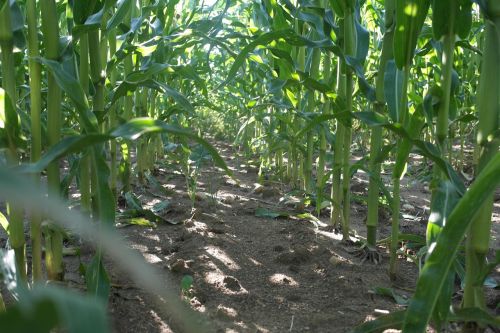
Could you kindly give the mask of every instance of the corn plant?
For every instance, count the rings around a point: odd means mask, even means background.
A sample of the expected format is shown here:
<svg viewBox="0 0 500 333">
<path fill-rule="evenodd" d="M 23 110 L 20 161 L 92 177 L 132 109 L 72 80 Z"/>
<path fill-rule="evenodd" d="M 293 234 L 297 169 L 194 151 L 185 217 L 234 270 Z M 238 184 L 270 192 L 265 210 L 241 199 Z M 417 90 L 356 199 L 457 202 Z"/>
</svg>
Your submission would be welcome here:
<svg viewBox="0 0 500 333">
<path fill-rule="evenodd" d="M 78 325 L 78 317 L 63 311 L 61 291 L 41 288 L 43 279 L 64 280 L 63 250 L 64 228 L 69 228 L 96 245 L 95 254 L 84 270 L 90 299 L 67 296 L 78 311 L 97 317 L 94 329 L 108 331 L 102 312 L 111 285 L 101 260 L 106 250 L 122 262 L 127 260 L 117 249 L 113 229 L 119 197 L 131 197 L 134 186 L 142 186 L 169 151 L 164 146 L 174 142 L 184 148 L 183 165 L 190 197 L 194 200 L 203 163 L 210 155 L 214 164 L 231 173 L 213 146 L 199 135 L 208 131 L 218 139 L 232 141 L 259 170 L 258 180 L 280 180 L 314 201 L 317 217 L 329 204 L 331 225 L 351 247 L 351 179 L 359 169 L 368 173 L 366 240 L 360 239 L 362 262 L 380 263 L 382 249 L 376 245 L 381 194 L 389 202 L 392 214 L 388 269 L 391 280 L 397 279 L 398 248 L 405 237 L 400 232 L 402 180 L 408 173 L 414 178 L 410 156 L 417 154 L 432 165 L 432 172 L 421 171 L 430 180 L 431 200 L 426 233 L 427 251 L 412 300 L 406 310 L 385 316 L 354 329 L 364 333 L 383 328 L 402 328 L 404 332 L 424 332 L 430 322 L 440 331 L 450 320 L 466 321 L 465 332 L 481 331 L 483 325 L 498 325 L 498 319 L 486 311 L 483 282 L 495 265 L 488 262 L 493 196 L 500 180 L 498 144 L 500 76 L 499 5 L 495 0 L 342 0 L 218 1 L 207 7 L 203 1 L 86 0 L 0 0 L 0 141 L 3 164 L 0 169 L 0 193 L 6 200 L 7 212 L 0 214 L 0 223 L 7 231 L 11 251 L 2 252 L 2 278 L 18 286 L 9 290 L 20 299 L 15 307 L 52 301 L 54 317 L 63 315 L 70 330 Z M 461 309 L 450 311 L 452 294 L 463 243 L 465 251 L 464 293 Z M 73 178 L 80 196 L 79 225 L 64 223 L 66 199 Z M 144 266 L 134 261 L 133 275 L 151 291 L 164 295 L 158 282 L 151 284 L 140 271 Z M 473 163 L 466 160 L 465 150 L 474 135 L 476 139 Z M 26 262 L 26 239 L 31 245 L 32 264 L 30 284 Z M 391 171 L 391 192 L 383 181 L 381 170 Z M 191 331 L 206 331 L 193 321 L 184 320 Z M 30 236 L 24 234 L 24 212 L 29 216 Z M 35 330 L 31 319 L 16 329 Z M 173 303 L 167 310 L 184 319 Z M 62 163 L 70 164 L 69 172 L 61 172 Z M 369 153 L 353 164 L 352 157 Z M 13 316 L 7 307 L 3 321 Z M 49 322 L 47 331 L 58 323 Z M 464 166 L 473 165 L 473 174 Z M 28 78 L 29 89 L 22 83 Z"/>
</svg>

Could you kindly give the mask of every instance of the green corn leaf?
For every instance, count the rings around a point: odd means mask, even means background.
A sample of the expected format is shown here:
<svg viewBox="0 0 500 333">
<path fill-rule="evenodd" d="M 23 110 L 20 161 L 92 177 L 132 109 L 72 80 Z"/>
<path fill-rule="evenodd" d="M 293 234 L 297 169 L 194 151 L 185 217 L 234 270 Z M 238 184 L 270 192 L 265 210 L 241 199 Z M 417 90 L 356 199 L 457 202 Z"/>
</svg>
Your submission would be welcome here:
<svg viewBox="0 0 500 333">
<path fill-rule="evenodd" d="M 5 331 L 10 332 L 22 332 L 45 333 L 50 333 L 56 328 L 59 322 L 58 314 L 55 304 L 48 299 L 41 299 L 39 300 L 34 300 L 29 306 L 30 311 L 24 310 L 20 304 L 16 304 L 10 307 L 7 312 L 0 314 L 0 324 Z"/>
<path fill-rule="evenodd" d="M 156 228 L 157 224 L 143 217 L 122 218 L 122 216 L 119 220 L 119 223 L 116 224 L 117 228 L 122 228 L 128 226 L 138 226 L 152 228 Z"/>
<path fill-rule="evenodd" d="M 225 162 L 212 145 L 192 132 L 186 129 L 166 124 L 167 123 L 149 118 L 136 118 L 114 130 L 110 134 L 114 137 L 122 137 L 130 140 L 134 140 L 146 133 L 158 133 L 165 132 L 170 134 L 182 136 L 191 139 L 204 147 L 210 154 L 214 160 L 215 164 L 225 170 L 227 174 L 232 175 L 232 173 L 228 168 Z"/>
<path fill-rule="evenodd" d="M 358 19 L 355 19 L 356 37 L 356 58 L 362 62 L 364 62 L 367 57 L 370 45 L 369 32 L 366 28 L 361 25 Z"/>
<path fill-rule="evenodd" d="M 447 223 L 442 230 L 426 261 L 417 284 L 416 291 L 411 301 L 405 317 L 403 331 L 410 333 L 424 333 L 430 320 L 444 285 L 448 277 L 448 273 L 451 267 L 462 240 L 472 221 L 485 200 L 492 194 L 500 183 L 500 153 L 497 153 L 484 168 L 451 213 Z"/>
<path fill-rule="evenodd" d="M 417 139 L 420 135 L 424 122 L 423 111 L 420 106 L 414 113 L 410 115 L 410 119 L 407 130 L 410 138 L 403 138 L 402 142 L 397 151 L 395 164 L 393 172 L 393 176 L 401 179 L 404 175 L 406 168 L 407 161 L 413 145 L 413 140 Z"/>
<path fill-rule="evenodd" d="M 108 134 L 89 134 L 64 138 L 60 142 L 49 149 L 37 163 L 25 165 L 20 167 L 21 171 L 29 173 L 37 173 L 42 171 L 53 161 L 73 152 L 80 151 L 85 148 L 120 137 L 130 140 L 134 140 L 147 133 L 161 133 L 163 132 L 188 138 L 196 142 L 204 147 L 212 157 L 216 165 L 225 170 L 228 175 L 232 175 L 232 173 L 214 147 L 208 142 L 187 129 L 167 124 L 161 121 L 148 118 L 136 118 L 113 130 Z M 102 171 L 102 179 L 104 180 L 109 172 L 104 160 L 98 152 L 93 155 L 98 166 Z"/>
<path fill-rule="evenodd" d="M 474 322 L 486 325 L 490 325 L 493 327 L 500 327 L 500 316 L 494 316 L 490 314 L 486 311 L 482 309 L 478 308 L 464 308 L 462 309 L 453 309 L 449 317 L 450 321 L 469 322 Z"/>
<path fill-rule="evenodd" d="M 389 112 L 390 117 L 395 123 L 401 118 L 403 110 L 400 110 L 401 106 L 401 101 L 403 94 L 407 93 L 402 91 L 403 87 L 403 80 L 404 72 L 398 69 L 395 64 L 394 60 L 389 60 L 386 65 L 384 77 L 384 94 L 387 105 Z"/>
<path fill-rule="evenodd" d="M 172 194 L 171 190 L 164 188 L 160 182 L 148 172 L 146 174 L 146 178 L 148 181 L 148 185 L 152 188 L 156 190 L 157 190 L 164 195 L 168 195 Z M 162 202 L 166 202 L 168 201 L 164 201 Z"/>
<path fill-rule="evenodd" d="M 87 287 L 87 291 L 92 295 L 94 295 L 98 298 L 104 303 L 108 303 L 107 302 L 109 295 L 110 287 L 110 283 L 109 278 L 103 265 L 101 257 L 97 255 L 92 258 L 90 263 L 85 270 L 85 279 Z"/>
<path fill-rule="evenodd" d="M 343 117 L 349 116 L 349 113 L 346 111 L 341 111 L 336 114 L 330 115 L 325 114 L 321 115 L 314 116 L 312 119 L 308 120 L 305 126 L 295 134 L 294 140 L 298 140 L 299 139 L 304 135 L 315 128 L 317 126 L 325 122 Z"/>
<path fill-rule="evenodd" d="M 110 171 L 102 152 L 97 146 L 92 149 L 92 166 L 96 171 L 97 177 L 95 178 L 97 191 L 96 192 L 96 200 L 99 214 L 98 218 L 102 221 L 104 226 L 109 227 L 114 225 L 116 211 L 115 207 L 116 203 L 114 195 L 109 185 L 109 179 Z"/>
<path fill-rule="evenodd" d="M 194 106 L 190 103 L 186 97 L 174 89 L 168 86 L 167 84 L 161 83 L 150 78 L 154 74 L 157 72 L 150 72 L 149 74 L 141 73 L 140 78 L 136 76 L 133 78 L 134 82 L 123 81 L 114 91 L 112 95 L 111 102 L 105 107 L 109 110 L 120 98 L 125 96 L 131 92 L 135 91 L 138 87 L 148 87 L 154 89 L 163 93 L 168 96 L 172 97 L 183 109 L 190 113 L 194 113 Z"/>
<path fill-rule="evenodd" d="M 308 212 L 304 213 L 298 214 L 296 216 L 297 218 L 311 222 L 315 224 L 321 223 L 321 221 L 316 217 L 310 213 L 306 213 Z M 329 200 L 328 202 L 327 200 L 327 206 L 331 205 L 330 204 Z"/>
<path fill-rule="evenodd" d="M 433 193 L 433 199 L 431 203 L 431 211 L 429 221 L 427 225 L 427 243 L 430 244 L 434 243 L 442 229 L 446 224 L 450 214 L 462 196 L 459 191 L 453 183 L 447 180 L 440 180 L 438 187 Z M 450 270 L 444 282 L 432 316 L 433 322 L 438 328 L 446 322 L 449 314 L 449 310 L 454 289 L 455 271 Z"/>
<path fill-rule="evenodd" d="M 0 88 L 0 127 L 3 131 L 2 140 L 5 142 L 6 146 L 12 147 L 12 145 L 17 146 L 20 140 L 21 130 L 19 118 L 14 105 L 12 102 L 11 98 L 4 89 Z"/>
<path fill-rule="evenodd" d="M 379 287 L 375 287 L 373 290 L 374 293 L 378 295 L 390 297 L 399 305 L 403 305 L 404 306 L 408 305 L 409 301 L 405 296 L 400 295 L 397 293 L 391 288 Z"/>
<path fill-rule="evenodd" d="M 432 26 L 435 40 L 439 40 L 442 36 L 452 34 L 457 35 L 461 38 L 466 38 L 470 31 L 472 24 L 472 1 L 468 0 L 433 0 L 432 5 Z"/>
<path fill-rule="evenodd" d="M 431 211 L 429 221 L 427 228 L 427 238 L 429 242 L 434 242 L 442 229 L 446 224 L 449 216 L 461 197 L 460 191 L 455 186 L 453 183 L 447 180 L 440 180 L 435 191 L 435 197 L 431 205 Z"/>
<path fill-rule="evenodd" d="M 443 95 L 443 90 L 437 85 L 433 85 L 429 90 L 424 99 L 423 106 L 427 121 L 430 127 L 432 126 L 433 120 L 437 116 L 439 105 Z"/>
<path fill-rule="evenodd" d="M 194 279 L 193 278 L 191 275 L 186 275 L 182 278 L 181 283 L 181 288 L 182 292 L 187 293 L 190 289 L 193 284 Z"/>
<path fill-rule="evenodd" d="M 40 160 L 35 163 L 22 166 L 20 168 L 21 172 L 33 173 L 37 173 L 41 172 L 52 162 L 70 154 L 81 151 L 86 148 L 106 141 L 113 138 L 112 136 L 100 134 L 87 134 L 80 136 L 71 136 L 63 139 L 53 146 L 42 156 Z"/>
<path fill-rule="evenodd" d="M 140 70 L 131 73 L 126 76 L 125 81 L 132 84 L 136 84 L 145 81 L 162 72 L 169 67 L 167 64 L 153 63 Z"/>
<path fill-rule="evenodd" d="M 313 41 L 297 34 L 291 29 L 283 29 L 285 30 L 272 31 L 261 35 L 244 47 L 235 59 L 235 60 L 229 71 L 227 78 L 218 88 L 220 88 L 226 85 L 235 78 L 238 71 L 243 65 L 249 54 L 259 45 L 267 45 L 273 41 L 280 40 L 294 46 L 307 46 L 313 48 L 318 48 L 318 47 L 327 49 L 343 57 L 343 52 L 329 40 L 325 39 L 320 41 Z"/>
<path fill-rule="evenodd" d="M 106 315 L 105 305 L 93 298 L 82 296 L 67 289 L 62 289 L 51 286 L 45 286 L 41 287 L 36 287 L 30 291 L 25 291 L 17 304 L 12 305 L 5 313 L 0 314 L 0 324 L 3 330 L 10 332 L 19 332 L 48 333 L 53 331 L 56 327 L 63 328 L 69 333 L 104 332 L 102 333 L 110 332 L 110 327 Z"/>
<path fill-rule="evenodd" d="M 6 216 L 1 212 L 0 213 L 0 226 L 2 226 L 4 230 L 8 233 L 9 227 L 8 229 L 9 223 L 9 222 Z"/>
<path fill-rule="evenodd" d="M 97 119 L 93 113 L 89 109 L 89 105 L 85 93 L 78 80 L 66 70 L 64 68 L 61 63 L 43 58 L 36 58 L 37 61 L 46 66 L 49 71 L 53 74 L 59 87 L 65 92 L 75 105 L 78 111 L 80 121 L 85 129 L 88 133 L 97 132 Z"/>
<path fill-rule="evenodd" d="M 163 211 L 167 211 L 170 209 L 167 209 L 171 206 L 171 202 L 168 200 L 164 200 L 153 205 L 152 209 L 151 209 L 155 214 L 159 213 Z"/>
<path fill-rule="evenodd" d="M 350 331 L 350 333 L 381 333 L 388 329 L 401 329 L 403 322 L 405 311 L 397 311 L 386 315 L 382 316 L 374 320 L 366 322 Z"/>
<path fill-rule="evenodd" d="M 117 27 L 118 25 L 122 23 L 126 16 L 129 12 L 131 7 L 132 1 L 130 0 L 119 0 L 117 5 L 118 7 L 114 14 L 113 15 L 108 21 L 106 27 L 106 31 L 108 32 L 113 29 Z"/>
<path fill-rule="evenodd" d="M 331 7 L 335 13 L 337 15 L 340 17 L 344 17 L 345 13 L 349 10 L 350 10 L 349 5 L 348 6 L 349 2 L 348 0 L 329 0 L 329 3 Z"/>
<path fill-rule="evenodd" d="M 297 10 L 296 12 L 295 10 L 295 17 L 300 21 L 308 23 L 313 29 L 316 34 L 322 39 L 326 38 L 324 32 L 323 17 L 315 13 L 305 12 L 301 10 Z M 293 12 L 292 15 L 294 14 Z"/>
<path fill-rule="evenodd" d="M 432 160 L 444 173 L 450 181 L 452 181 L 461 194 L 465 192 L 465 186 L 460 177 L 449 163 L 443 159 L 438 148 L 432 143 L 420 140 L 413 139 L 412 136 L 400 123 L 392 123 L 384 116 L 374 112 L 356 112 L 352 115 L 369 126 L 381 126 L 397 134 L 402 138 L 411 142 L 417 149 L 417 153 Z"/>
<path fill-rule="evenodd" d="M 73 17 L 74 20 L 77 25 L 83 25 L 87 19 L 92 13 L 94 9 L 96 2 L 95 0 L 90 1 L 88 0 L 74 0 L 69 2 L 69 5 L 71 5 Z"/>
<path fill-rule="evenodd" d="M 74 38 L 78 38 L 81 34 L 100 29 L 102 22 L 105 10 L 104 6 L 102 9 L 95 13 L 87 17 L 87 18 L 83 24 L 75 25 L 72 30 L 72 34 Z"/>
<path fill-rule="evenodd" d="M 125 195 L 124 194 L 127 204 L 128 208 L 137 210 L 141 210 L 143 209 L 142 204 L 138 198 L 131 192 L 126 192 Z"/>
<path fill-rule="evenodd" d="M 18 52 L 25 49 L 26 45 L 26 40 L 24 32 L 24 16 L 22 11 L 19 6 L 18 1 L 9 0 L 10 18 L 11 21 L 12 35 L 14 46 L 14 52 Z"/>
<path fill-rule="evenodd" d="M 396 5 L 396 25 L 394 35 L 394 57 L 397 67 L 401 70 L 406 67 L 410 66 L 413 58 L 415 49 L 420 32 L 427 16 L 430 5 L 430 0 L 401 0 L 395 1 Z"/>
<path fill-rule="evenodd" d="M 159 215 L 154 210 L 146 209 L 129 209 L 120 213 L 118 218 L 120 224 L 131 224 L 142 225 L 144 226 L 149 224 L 153 225 L 164 224 L 170 224 L 174 225 L 180 223 L 177 221 L 166 219 Z"/>
</svg>

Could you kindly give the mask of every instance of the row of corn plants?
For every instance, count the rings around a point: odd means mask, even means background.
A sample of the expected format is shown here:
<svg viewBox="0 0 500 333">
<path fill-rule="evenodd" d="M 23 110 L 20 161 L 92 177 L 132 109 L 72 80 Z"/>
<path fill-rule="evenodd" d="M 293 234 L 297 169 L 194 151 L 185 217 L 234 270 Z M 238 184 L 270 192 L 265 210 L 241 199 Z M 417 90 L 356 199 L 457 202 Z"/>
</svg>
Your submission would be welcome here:
<svg viewBox="0 0 500 333">
<path fill-rule="evenodd" d="M 359 333 L 392 327 L 401 328 L 406 332 L 422 332 L 430 321 L 440 330 L 450 320 L 466 320 L 465 331 L 481 331 L 487 325 L 498 325 L 498 319 L 487 312 L 484 299 L 484 280 L 495 265 L 495 255 L 488 260 L 493 201 L 493 193 L 498 186 L 498 130 L 499 126 L 498 71 L 498 49 L 497 4 L 493 1 L 433 1 L 429 0 L 385 1 L 262 1 L 254 3 L 249 23 L 255 36 L 237 55 L 222 86 L 229 92 L 240 85 L 238 73 L 253 81 L 258 77 L 266 87 L 265 94 L 259 94 L 259 88 L 251 90 L 256 95 L 246 106 L 251 109 L 237 134 L 237 141 L 261 153 L 261 164 L 274 168 L 277 175 L 316 200 L 316 212 L 322 212 L 324 199 L 330 202 L 331 224 L 341 230 L 345 241 L 350 243 L 350 181 L 357 169 L 369 174 L 367 228 L 367 236 L 361 248 L 363 259 L 378 263 L 381 257 L 377 245 L 377 229 L 381 197 L 388 203 L 392 214 L 392 229 L 389 244 L 389 277 L 395 280 L 398 275 L 397 262 L 400 243 L 414 236 L 400 233 L 401 181 L 407 172 L 410 153 L 418 154 L 434 165 L 428 180 L 432 194 L 427 232 L 427 251 L 415 295 L 407 311 L 388 316 L 359 328 Z M 464 296 L 459 310 L 449 311 L 457 273 L 464 283 Z M 355 141 L 370 149 L 367 158 L 352 164 L 351 153 Z M 476 136 L 474 160 L 464 158 L 464 144 Z M 387 187 L 381 176 L 381 167 L 392 172 L 391 184 Z M 473 168 L 466 180 L 461 175 L 467 164 Z M 331 193 L 325 193 L 325 183 L 331 180 Z M 353 133 L 355 127 L 371 134 Z M 325 169 L 325 156 L 329 156 L 329 168 Z M 461 260 L 465 255 L 465 274 Z M 483 171 L 488 162 L 488 174 Z M 386 164 L 394 160 L 392 168 Z"/>
<path fill-rule="evenodd" d="M 169 313 L 177 314 L 179 328 L 193 332 L 206 331 L 205 323 L 195 320 L 170 287 L 163 288 L 155 273 L 148 269 L 117 240 L 112 231 L 116 218 L 117 199 L 127 195 L 135 182 L 145 182 L 145 176 L 165 154 L 164 144 L 177 140 L 188 147 L 191 141 L 203 146 L 219 166 L 229 171 L 221 158 L 210 144 L 187 127 L 195 115 L 195 106 L 210 105 L 207 87 L 201 77 L 210 72 L 210 62 L 206 62 L 207 46 L 221 42 L 210 37 L 222 18 L 205 19 L 211 16 L 201 11 L 206 6 L 180 1 L 60 1 L 50 0 L 0 1 L 0 28 L 1 78 L 0 101 L 2 156 L 2 197 L 6 198 L 6 211 L 0 215 L 0 221 L 8 236 L 9 250 L 2 252 L 1 276 L 18 303 L 6 308 L 1 298 L 1 326 L 9 331 L 45 332 L 61 325 L 73 332 L 109 331 L 104 308 L 110 289 L 110 282 L 102 262 L 104 252 L 109 253 L 130 270 L 133 277 L 153 293 L 169 300 L 165 306 Z M 94 244 L 94 258 L 84 266 L 88 298 L 46 287 L 46 281 L 64 281 L 63 245 L 69 230 Z M 79 213 L 67 211 L 71 184 L 77 184 Z M 120 252 L 131 255 L 132 265 Z M 29 233 L 25 235 L 25 221 L 29 221 Z M 27 176 L 31 181 L 27 183 L 23 178 Z"/>
</svg>

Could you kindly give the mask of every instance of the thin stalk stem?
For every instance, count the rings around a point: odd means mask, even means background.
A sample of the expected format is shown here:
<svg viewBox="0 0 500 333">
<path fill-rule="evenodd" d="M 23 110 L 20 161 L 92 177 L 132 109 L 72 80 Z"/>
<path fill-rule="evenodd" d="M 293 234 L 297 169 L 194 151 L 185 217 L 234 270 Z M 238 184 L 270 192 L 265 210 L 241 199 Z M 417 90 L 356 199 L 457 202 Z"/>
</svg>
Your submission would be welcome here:
<svg viewBox="0 0 500 333">
<path fill-rule="evenodd" d="M 342 203 L 342 184 L 341 180 L 342 170 L 342 149 L 344 145 L 344 137 L 345 127 L 338 119 L 335 134 L 335 142 L 333 146 L 333 158 L 332 183 L 332 189 L 331 191 L 332 195 L 331 216 L 330 223 L 336 227 L 339 227 L 341 223 L 342 217 L 341 207 Z M 339 60 L 337 67 L 337 91 L 340 97 L 345 93 L 345 76 L 342 72 L 342 62 Z"/>
<path fill-rule="evenodd" d="M 307 193 L 314 193 L 314 187 L 312 178 L 313 164 L 314 142 L 314 132 L 310 130 L 307 134 L 307 154 L 305 159 L 304 176 L 304 188 Z M 312 58 L 311 65 L 309 73 L 311 78 L 315 79 L 319 79 L 319 69 L 321 58 L 321 54 L 319 48 L 312 49 Z M 314 113 L 316 108 L 315 101 L 315 95 L 314 91 L 309 91 L 307 95 L 307 111 L 310 113 Z"/>
<path fill-rule="evenodd" d="M 367 213 L 367 243 L 372 246 L 376 245 L 379 210 L 379 187 L 381 167 L 381 162 L 377 158 L 382 146 L 382 136 L 383 132 L 382 127 L 375 127 L 371 129 L 370 144 L 370 157 L 369 166 L 371 174 L 369 182 L 367 204 L 368 208 Z M 376 101 L 373 106 L 373 112 L 382 113 L 385 106 L 384 84 L 385 74 L 385 69 L 388 61 L 393 58 L 394 12 L 395 3 L 394 0 L 386 0 L 385 5 L 385 24 L 386 30 L 383 39 L 381 58 L 379 66 L 380 70 L 376 79 Z"/>
<path fill-rule="evenodd" d="M 90 155 L 88 150 L 83 153 L 80 163 L 79 172 L 80 181 L 79 183 L 81 212 L 90 217 L 92 209 L 91 206 L 91 190 L 90 167 Z M 87 33 L 83 33 L 80 37 L 79 45 L 80 49 L 79 77 L 82 88 L 88 97 L 89 94 L 89 52 L 88 37 Z"/>
<path fill-rule="evenodd" d="M 390 254 L 389 275 L 392 281 L 396 279 L 397 269 L 397 252 L 399 240 L 399 226 L 400 204 L 400 178 L 396 177 L 393 180 L 393 197 L 392 218 L 391 231 Z"/>
<path fill-rule="evenodd" d="M 399 240 L 400 210 L 400 204 L 401 200 L 400 195 L 400 182 L 404 172 L 405 166 L 403 165 L 399 165 L 399 163 L 406 164 L 406 160 L 403 160 L 397 157 L 403 153 L 404 148 L 401 140 L 397 145 L 396 165 L 394 166 L 393 175 L 393 192 L 392 213 L 391 234 L 390 257 L 389 275 L 392 280 L 396 279 L 397 273 L 397 248 Z M 408 113 L 407 98 L 406 94 L 408 87 L 408 83 L 410 66 L 408 65 L 404 68 L 402 89 L 403 93 L 400 106 L 401 113 L 399 116 L 399 122 L 405 126 L 408 119 L 407 111 Z"/>
<path fill-rule="evenodd" d="M 17 101 L 16 81 L 14 57 L 13 49 L 14 45 L 13 35 L 11 29 L 11 21 L 9 1 L 5 1 L 0 9 L 0 44 L 2 71 L 2 86 L 5 90 L 5 104 L 10 100 L 12 108 L 11 112 L 16 112 L 15 108 Z M 15 204 L 7 202 L 7 208 L 9 219 L 9 241 L 15 253 L 16 266 L 22 281 L 26 281 L 25 244 L 23 220 L 23 209 Z M 4 127 L 7 133 L 8 146 L 7 157 L 7 163 L 12 166 L 19 164 L 16 142 L 17 141 L 19 124 L 13 118 L 6 116 L 4 122 Z"/>
<path fill-rule="evenodd" d="M 36 0 L 27 0 L 26 5 L 28 32 L 28 53 L 30 96 L 31 120 L 31 162 L 35 163 L 41 158 L 42 144 L 41 108 L 42 103 L 41 96 L 41 64 L 33 59 L 39 55 L 37 18 L 36 5 Z M 32 211 L 31 216 L 30 232 L 32 253 L 32 279 L 34 283 L 38 282 L 42 280 L 42 239 L 41 226 L 42 216 L 40 212 Z M 40 187 L 40 174 L 34 174 L 33 180 L 36 187 Z"/>
<path fill-rule="evenodd" d="M 117 144 L 116 140 L 111 140 L 110 145 L 110 187 L 115 197 L 116 197 L 117 193 Z M 108 39 L 110 56 L 116 54 L 116 31 L 114 30 L 110 32 Z M 109 128 L 111 129 L 117 127 L 117 108 L 113 107 L 110 111 L 109 120 Z M 117 73 L 115 69 L 110 76 L 110 82 L 112 86 L 115 86 L 117 79 Z"/>
<path fill-rule="evenodd" d="M 350 166 L 352 135 L 352 124 L 349 126 L 345 126 L 342 159 L 342 168 L 343 214 L 343 223 L 342 227 L 343 239 L 345 241 L 349 241 L 350 223 Z M 354 56 L 356 52 L 356 32 L 354 15 L 354 11 L 352 12 L 346 12 L 344 19 L 344 51 L 346 55 Z M 353 99 L 354 79 L 352 69 L 345 64 L 344 64 L 346 76 L 345 81 L 345 92 L 346 108 L 348 113 L 353 113 Z"/>
<path fill-rule="evenodd" d="M 41 0 L 42 14 L 42 27 L 46 58 L 57 61 L 59 57 L 59 32 L 57 11 L 55 0 Z M 48 145 L 50 147 L 58 143 L 61 137 L 61 104 L 62 98 L 61 91 L 53 75 L 48 73 L 47 114 L 47 119 Z M 48 276 L 49 280 L 63 280 L 64 274 L 62 259 L 63 238 L 60 231 L 49 226 L 46 238 L 46 256 Z M 60 190 L 60 178 L 59 159 L 48 165 L 47 171 L 48 193 L 50 197 L 58 197 Z"/>
<path fill-rule="evenodd" d="M 498 33 L 500 26 L 500 5 L 496 5 L 496 10 L 491 10 L 492 14 L 497 14 L 484 21 L 486 25 L 482 69 L 480 79 L 477 103 L 478 116 L 479 120 L 477 135 L 477 146 L 480 155 L 475 175 L 480 174 L 486 165 L 499 150 L 499 141 L 490 139 L 498 129 L 500 124 L 499 117 L 500 100 L 498 98 L 500 91 L 500 65 L 498 61 L 500 57 L 500 40 Z M 485 309 L 485 304 L 483 283 L 480 279 L 480 272 L 483 272 L 487 263 L 486 258 L 489 248 L 493 202 L 493 196 L 490 196 L 483 204 L 478 214 L 474 219 L 467 235 L 466 250 L 466 274 L 463 303 L 463 307 L 479 307 Z"/>
</svg>

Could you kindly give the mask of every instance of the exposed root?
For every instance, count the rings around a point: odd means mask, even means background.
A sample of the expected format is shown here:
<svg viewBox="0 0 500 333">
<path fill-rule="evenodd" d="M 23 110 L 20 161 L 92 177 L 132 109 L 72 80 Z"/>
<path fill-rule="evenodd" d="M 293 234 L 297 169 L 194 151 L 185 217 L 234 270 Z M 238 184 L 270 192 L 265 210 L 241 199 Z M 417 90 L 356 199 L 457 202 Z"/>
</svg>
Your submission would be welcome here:
<svg viewBox="0 0 500 333">
<path fill-rule="evenodd" d="M 363 242 L 360 248 L 357 249 L 351 252 L 356 257 L 361 259 L 361 264 L 364 264 L 366 262 L 371 263 L 377 265 L 381 263 L 382 261 L 382 256 L 378 249 L 376 247 Z"/>
<path fill-rule="evenodd" d="M 329 225 L 319 227 L 320 230 L 323 231 L 331 233 L 338 234 L 342 233 L 342 231 L 340 227 L 336 225 L 328 224 Z"/>
</svg>

